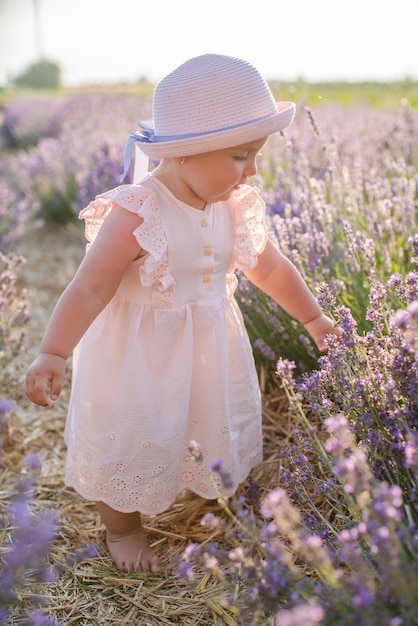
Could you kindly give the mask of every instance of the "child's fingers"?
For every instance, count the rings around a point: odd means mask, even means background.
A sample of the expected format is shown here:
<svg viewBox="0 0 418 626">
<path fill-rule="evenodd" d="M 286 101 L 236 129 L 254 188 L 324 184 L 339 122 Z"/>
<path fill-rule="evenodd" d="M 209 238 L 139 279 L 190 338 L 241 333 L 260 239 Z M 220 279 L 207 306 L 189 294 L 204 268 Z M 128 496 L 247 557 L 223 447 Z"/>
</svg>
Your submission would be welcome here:
<svg viewBox="0 0 418 626">
<path fill-rule="evenodd" d="M 49 380 L 47 376 L 34 376 L 28 375 L 26 379 L 25 386 L 25 392 L 27 397 L 33 402 L 41 406 L 47 406 L 49 402 L 47 395 L 47 390 L 49 386 Z"/>
<path fill-rule="evenodd" d="M 57 400 L 61 392 L 63 385 L 64 380 L 64 376 L 60 373 L 54 373 L 51 380 L 50 389 L 50 397 L 53 401 Z"/>
<path fill-rule="evenodd" d="M 25 386 L 25 392 L 27 397 L 34 403 L 49 409 L 52 405 L 50 401 L 51 400 L 55 401 L 58 397 L 61 391 L 63 384 L 63 377 L 58 374 L 52 373 L 49 375 L 41 375 L 27 378 Z"/>
<path fill-rule="evenodd" d="M 44 354 L 40 354 L 30 367 L 27 373 L 25 385 L 25 393 L 30 400 L 34 403 L 49 409 L 52 405 L 51 401 L 55 401 L 58 397 L 62 389 L 64 380 L 65 370 L 65 359 L 56 355 Z"/>
</svg>

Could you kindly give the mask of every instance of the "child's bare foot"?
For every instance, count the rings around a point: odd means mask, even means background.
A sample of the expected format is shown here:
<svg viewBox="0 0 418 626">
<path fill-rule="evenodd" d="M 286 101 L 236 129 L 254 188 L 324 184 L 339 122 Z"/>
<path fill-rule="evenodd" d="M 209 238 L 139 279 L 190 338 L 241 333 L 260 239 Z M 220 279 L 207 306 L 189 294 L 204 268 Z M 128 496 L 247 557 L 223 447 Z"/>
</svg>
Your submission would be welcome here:
<svg viewBox="0 0 418 626">
<path fill-rule="evenodd" d="M 149 573 L 157 573 L 161 571 L 161 565 L 158 558 L 151 548 L 142 525 L 141 516 L 139 512 L 127 513 L 117 511 L 113 509 L 108 505 L 102 502 L 97 502 L 97 507 L 103 522 L 107 530 L 107 545 L 113 560 L 116 566 L 120 571 L 128 573 L 136 572 Z"/>
<path fill-rule="evenodd" d="M 107 531 L 107 544 L 113 560 L 116 566 L 120 571 L 128 573 L 138 572 L 147 573 L 157 573 L 161 571 L 161 565 L 159 559 L 150 547 L 147 537 L 142 527 L 123 534 L 118 534 Z"/>
</svg>

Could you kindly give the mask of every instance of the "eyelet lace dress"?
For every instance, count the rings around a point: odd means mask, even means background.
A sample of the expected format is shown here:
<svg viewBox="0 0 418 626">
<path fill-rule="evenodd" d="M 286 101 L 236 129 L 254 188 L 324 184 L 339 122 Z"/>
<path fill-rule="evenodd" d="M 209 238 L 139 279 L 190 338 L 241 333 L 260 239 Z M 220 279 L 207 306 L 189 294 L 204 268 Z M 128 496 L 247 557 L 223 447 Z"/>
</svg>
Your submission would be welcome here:
<svg viewBox="0 0 418 626">
<path fill-rule="evenodd" d="M 114 297 L 92 324 L 74 351 L 72 389 L 65 432 L 67 448 L 66 483 L 87 499 L 104 502 L 116 510 L 154 515 L 167 509 L 184 489 L 188 489 L 208 499 L 216 497 L 207 467 L 219 459 L 234 482 L 231 488 L 220 487 L 222 493 L 229 496 L 262 459 L 261 411 L 259 386 L 252 351 L 241 313 L 233 296 L 237 283 L 235 269 L 253 269 L 268 240 L 264 219 L 265 205 L 257 190 L 248 186 L 241 186 L 228 201 L 210 204 L 202 211 L 177 200 L 164 184 L 152 175 L 147 175 L 138 185 L 123 185 L 96 197 L 79 215 L 85 221 L 88 246 L 92 243 L 104 220 L 116 204 L 139 215 L 143 221 L 133 233 L 145 254 L 129 266 Z M 188 445 L 193 439 L 202 446 L 204 461 L 198 464 L 189 452 Z"/>
</svg>

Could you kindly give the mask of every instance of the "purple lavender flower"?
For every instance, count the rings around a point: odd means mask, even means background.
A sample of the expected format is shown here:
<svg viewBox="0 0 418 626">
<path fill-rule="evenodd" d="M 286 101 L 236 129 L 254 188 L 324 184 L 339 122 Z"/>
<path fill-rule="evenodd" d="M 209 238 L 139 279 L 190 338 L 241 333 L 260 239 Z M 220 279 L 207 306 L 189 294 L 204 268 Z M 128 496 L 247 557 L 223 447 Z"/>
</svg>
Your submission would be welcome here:
<svg viewBox="0 0 418 626">
<path fill-rule="evenodd" d="M 354 437 L 347 420 L 344 415 L 341 414 L 325 419 L 325 426 L 330 436 L 325 444 L 325 449 L 334 457 L 335 461 L 333 471 L 347 493 L 355 495 L 361 509 L 368 503 L 368 494 L 370 490 L 371 474 L 367 459 L 365 452 L 356 446 Z"/>
<path fill-rule="evenodd" d="M 285 490 L 277 487 L 276 489 L 268 493 L 263 501 L 260 509 L 263 516 L 269 519 L 273 519 L 277 527 L 286 532 L 291 529 L 300 524 L 301 518 L 300 512 L 293 506 Z"/>
<path fill-rule="evenodd" d="M 403 338 L 408 347 L 414 352 L 416 361 L 418 358 L 418 299 L 409 304 L 406 310 L 399 310 L 394 313 L 391 318 L 391 323 L 402 331 Z"/>
<path fill-rule="evenodd" d="M 6 424 L 9 414 L 13 411 L 15 407 L 15 403 L 13 400 L 5 398 L 0 397 L 0 427 Z"/>
<path fill-rule="evenodd" d="M 345 346 L 350 348 L 354 346 L 356 342 L 357 334 L 357 323 L 353 316 L 351 312 L 347 307 L 341 306 L 338 310 L 339 314 L 339 318 L 338 322 L 342 332 L 342 339 Z"/>
<path fill-rule="evenodd" d="M 201 525 L 213 531 L 216 530 L 220 529 L 222 526 L 222 522 L 219 517 L 215 516 L 212 512 L 205 514 L 201 521 Z"/>
<path fill-rule="evenodd" d="M 60 626 L 57 620 L 48 617 L 40 611 L 37 610 L 29 612 L 26 620 L 23 626 Z"/>
<path fill-rule="evenodd" d="M 418 475 L 418 432 L 411 431 L 407 436 L 407 440 L 405 448 L 405 458 L 407 467 L 412 468 Z"/>
<path fill-rule="evenodd" d="M 42 464 L 37 454 L 29 453 L 26 457 L 24 461 L 26 467 L 31 471 L 35 473 L 40 471 L 42 467 Z"/>
<path fill-rule="evenodd" d="M 411 243 L 412 247 L 412 253 L 413 255 L 411 259 L 411 263 L 418 264 L 418 234 L 416 234 L 412 237 L 410 237 L 408 241 Z"/>
<path fill-rule="evenodd" d="M 272 361 L 276 359 L 276 355 L 273 349 L 267 345 L 264 341 L 264 340 L 259 338 L 254 341 L 253 346 L 267 359 Z"/>
<path fill-rule="evenodd" d="M 223 461 L 220 459 L 213 461 L 210 465 L 210 471 L 218 475 L 221 481 L 222 485 L 225 489 L 231 489 L 234 485 L 232 478 L 230 473 L 223 468 Z"/>
<path fill-rule="evenodd" d="M 57 536 L 59 527 L 56 513 L 52 510 L 46 510 L 37 515 L 34 511 L 32 501 L 34 496 L 35 476 L 40 470 L 40 463 L 36 455 L 29 455 L 26 459 L 26 467 L 30 474 L 26 474 L 15 486 L 14 491 L 7 507 L 7 515 L 11 530 L 10 539 L 1 546 L 3 566 L 0 572 L 0 624 L 6 624 L 11 607 L 18 599 L 20 589 L 28 589 L 28 584 L 36 582 L 50 583 L 56 581 L 60 567 L 55 568 L 49 564 L 49 557 L 52 546 Z M 42 603 L 42 598 L 36 595 L 28 596 L 28 613 L 25 622 L 21 623 L 50 626 L 58 623 L 46 617 L 39 608 Z M 96 555 L 97 551 L 90 546 L 81 548 L 72 555 L 68 556 L 67 566 Z"/>
<path fill-rule="evenodd" d="M 295 361 L 290 361 L 286 359 L 279 359 L 276 364 L 276 375 L 281 381 L 283 387 L 288 388 L 292 388 L 294 384 L 293 373 L 296 366 Z"/>
<path fill-rule="evenodd" d="M 66 558 L 65 565 L 60 567 L 56 566 L 57 571 L 60 573 L 64 571 L 70 567 L 73 567 L 81 562 L 88 561 L 98 556 L 98 550 L 95 545 L 90 543 L 75 549 L 72 553 L 68 554 Z"/>
</svg>

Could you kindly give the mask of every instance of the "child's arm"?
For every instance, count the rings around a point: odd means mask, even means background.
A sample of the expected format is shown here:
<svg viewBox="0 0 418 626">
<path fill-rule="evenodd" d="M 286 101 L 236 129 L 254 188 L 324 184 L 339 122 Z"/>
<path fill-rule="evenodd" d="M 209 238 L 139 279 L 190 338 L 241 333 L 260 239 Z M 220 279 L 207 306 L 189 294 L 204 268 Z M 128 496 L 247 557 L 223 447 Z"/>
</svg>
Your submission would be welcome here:
<svg viewBox="0 0 418 626">
<path fill-rule="evenodd" d="M 331 320 L 325 316 L 310 290 L 295 267 L 276 247 L 273 243 L 269 240 L 263 253 L 259 255 L 257 264 L 254 269 L 247 271 L 246 275 L 251 282 L 277 302 L 291 316 L 301 322 L 312 337 L 320 350 L 325 350 L 325 335 L 330 334 L 340 334 L 334 326 Z"/>
<path fill-rule="evenodd" d="M 114 295 L 128 265 L 139 253 L 140 247 L 132 233 L 141 223 L 142 217 L 116 206 L 103 224 L 95 240 L 82 262 L 75 276 L 58 301 L 51 316 L 40 347 L 40 353 L 27 372 L 25 389 L 27 397 L 37 404 L 47 407 L 52 406 L 48 397 L 48 389 L 51 400 L 56 400 L 62 388 L 64 376 L 66 360 L 90 325 Z"/>
</svg>

